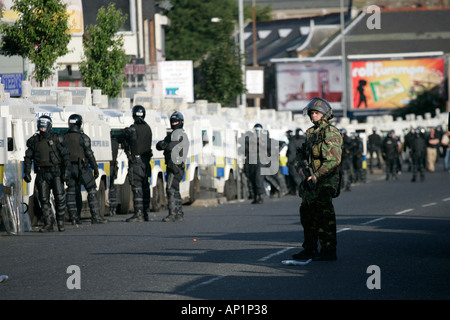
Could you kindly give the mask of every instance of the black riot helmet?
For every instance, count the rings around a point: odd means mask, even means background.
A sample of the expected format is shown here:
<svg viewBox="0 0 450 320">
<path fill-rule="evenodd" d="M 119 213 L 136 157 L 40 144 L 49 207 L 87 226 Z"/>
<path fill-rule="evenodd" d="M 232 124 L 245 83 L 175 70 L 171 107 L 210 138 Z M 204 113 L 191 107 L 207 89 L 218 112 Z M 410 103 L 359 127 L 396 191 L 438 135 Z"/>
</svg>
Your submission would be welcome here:
<svg viewBox="0 0 450 320">
<path fill-rule="evenodd" d="M 170 121 L 171 129 L 174 130 L 183 128 L 184 124 L 184 118 L 182 114 L 178 111 L 174 111 L 170 117 Z"/>
<path fill-rule="evenodd" d="M 52 129 L 52 120 L 49 116 L 45 115 L 41 116 L 40 116 L 37 122 L 37 128 L 40 132 L 45 133 L 50 133 Z M 45 130 L 42 130 L 43 129 Z"/>
<path fill-rule="evenodd" d="M 146 114 L 145 108 L 141 105 L 135 105 L 132 109 L 132 115 L 135 122 L 143 122 L 145 118 Z"/>
<path fill-rule="evenodd" d="M 71 116 L 70 114 L 68 121 L 69 129 L 75 127 L 80 130 L 83 122 L 82 116 L 78 114 L 72 114 Z"/>
<path fill-rule="evenodd" d="M 323 114 L 325 119 L 329 120 L 333 118 L 333 113 L 330 104 L 325 100 L 321 98 L 317 97 L 312 99 L 311 99 L 309 103 L 307 104 L 303 110 L 303 114 L 306 115 L 310 116 L 311 111 L 315 111 L 319 112 Z"/>
</svg>

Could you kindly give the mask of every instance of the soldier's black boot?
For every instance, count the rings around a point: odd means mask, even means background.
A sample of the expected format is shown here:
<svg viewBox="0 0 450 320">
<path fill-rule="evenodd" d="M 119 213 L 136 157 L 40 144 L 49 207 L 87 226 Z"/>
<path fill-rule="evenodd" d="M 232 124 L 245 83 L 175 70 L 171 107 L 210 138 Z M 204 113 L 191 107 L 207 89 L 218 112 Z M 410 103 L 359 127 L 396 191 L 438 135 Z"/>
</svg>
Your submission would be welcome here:
<svg viewBox="0 0 450 320">
<path fill-rule="evenodd" d="M 295 260 L 306 260 L 311 259 L 317 255 L 317 251 L 315 250 L 311 250 L 305 249 L 300 252 L 291 256 Z"/>
<path fill-rule="evenodd" d="M 126 222 L 143 222 L 144 220 L 143 214 L 141 210 L 139 210 L 135 212 L 133 216 L 127 219 L 126 218 Z"/>
<path fill-rule="evenodd" d="M 414 174 L 411 181 L 411 182 L 415 182 L 416 181 L 416 177 Z"/>
</svg>

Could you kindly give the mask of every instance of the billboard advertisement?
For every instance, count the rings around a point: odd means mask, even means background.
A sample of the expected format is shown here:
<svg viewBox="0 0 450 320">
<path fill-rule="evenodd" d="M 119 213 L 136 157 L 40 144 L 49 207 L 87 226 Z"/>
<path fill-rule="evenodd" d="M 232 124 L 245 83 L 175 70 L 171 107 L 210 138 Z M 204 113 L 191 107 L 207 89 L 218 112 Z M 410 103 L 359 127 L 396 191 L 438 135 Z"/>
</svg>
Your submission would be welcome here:
<svg viewBox="0 0 450 320">
<path fill-rule="evenodd" d="M 276 63 L 277 101 L 277 109 L 281 111 L 302 111 L 304 106 L 314 97 L 320 97 L 329 101 L 333 109 L 342 109 L 342 65 L 341 61 L 330 61 L 305 61 L 281 63 Z"/>
<path fill-rule="evenodd" d="M 359 61 L 351 61 L 351 101 L 353 110 L 357 110 L 373 108 L 393 108 L 404 107 L 420 93 L 426 91 L 443 84 L 444 80 L 444 58 L 421 58 L 419 59 L 389 60 Z"/>
<path fill-rule="evenodd" d="M 190 103 L 194 102 L 193 68 L 193 61 L 159 61 L 158 64 L 158 72 L 160 80 L 162 80 L 164 95 L 168 96 L 171 95 L 182 96 Z"/>
</svg>

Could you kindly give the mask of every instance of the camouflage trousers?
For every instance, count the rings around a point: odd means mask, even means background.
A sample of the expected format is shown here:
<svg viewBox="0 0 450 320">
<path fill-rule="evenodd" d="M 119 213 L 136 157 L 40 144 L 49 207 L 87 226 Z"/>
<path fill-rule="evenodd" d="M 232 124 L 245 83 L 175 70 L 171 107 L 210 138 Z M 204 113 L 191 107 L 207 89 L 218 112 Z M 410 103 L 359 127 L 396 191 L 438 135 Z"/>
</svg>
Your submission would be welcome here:
<svg viewBox="0 0 450 320">
<path fill-rule="evenodd" d="M 304 231 L 304 241 L 302 246 L 306 250 L 317 251 L 318 243 L 319 241 L 321 248 L 321 252 L 331 252 L 336 250 L 337 243 L 336 230 L 336 218 L 331 193 L 326 190 L 322 190 L 314 200 L 307 201 L 303 200 L 300 209 L 300 218 Z"/>
</svg>

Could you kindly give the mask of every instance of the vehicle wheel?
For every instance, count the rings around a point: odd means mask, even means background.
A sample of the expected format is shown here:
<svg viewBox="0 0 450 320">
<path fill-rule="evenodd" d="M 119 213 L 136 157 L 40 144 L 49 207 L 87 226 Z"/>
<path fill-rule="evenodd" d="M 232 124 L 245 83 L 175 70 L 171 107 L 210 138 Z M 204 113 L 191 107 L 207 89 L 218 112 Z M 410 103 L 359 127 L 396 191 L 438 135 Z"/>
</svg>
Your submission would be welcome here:
<svg viewBox="0 0 450 320">
<path fill-rule="evenodd" d="M 97 191 L 97 195 L 99 202 L 100 216 L 103 217 L 107 214 L 106 200 L 106 196 L 105 191 L 106 193 L 106 188 L 104 183 L 105 182 L 101 181 L 99 186 L 99 190 Z"/>
<path fill-rule="evenodd" d="M 224 194 L 227 200 L 228 201 L 235 200 L 237 196 L 237 186 L 236 181 L 234 178 L 233 172 L 231 172 L 229 178 L 225 183 L 224 188 Z"/>
<path fill-rule="evenodd" d="M 200 182 L 198 176 L 198 172 L 196 168 L 195 173 L 193 180 L 190 182 L 189 199 L 189 203 L 191 204 L 195 202 L 198 198 L 200 193 Z"/>
<path fill-rule="evenodd" d="M 125 180 L 123 185 L 120 185 L 120 193 L 119 191 L 120 199 L 120 203 L 118 206 L 118 211 L 116 211 L 120 214 L 128 214 L 132 209 L 133 211 L 133 197 L 131 187 L 129 183 L 128 176 Z"/>
<path fill-rule="evenodd" d="M 159 212 L 161 209 L 164 203 L 164 185 L 163 180 L 161 176 L 158 176 L 157 183 L 155 187 L 153 189 L 153 193 L 151 201 L 151 210 L 155 212 Z"/>
</svg>

